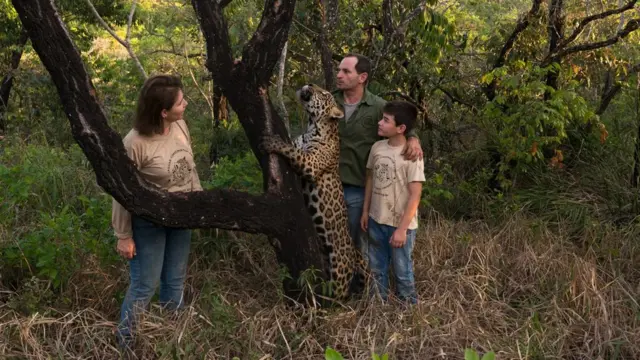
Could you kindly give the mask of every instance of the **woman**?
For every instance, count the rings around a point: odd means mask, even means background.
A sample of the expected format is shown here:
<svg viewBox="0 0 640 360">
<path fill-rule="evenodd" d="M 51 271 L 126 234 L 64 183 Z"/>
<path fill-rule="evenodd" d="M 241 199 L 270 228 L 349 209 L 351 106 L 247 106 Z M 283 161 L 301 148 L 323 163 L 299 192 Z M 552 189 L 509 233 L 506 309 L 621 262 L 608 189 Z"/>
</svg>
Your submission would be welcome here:
<svg viewBox="0 0 640 360">
<path fill-rule="evenodd" d="M 153 223 L 131 214 L 114 199 L 112 210 L 112 224 L 117 239 L 117 250 L 120 255 L 129 260 L 130 270 L 130 284 L 121 308 L 121 315 L 117 333 L 120 345 L 124 347 L 131 345 L 136 312 L 147 307 L 160 283 L 160 304 L 171 310 L 181 307 L 183 298 L 183 291 L 190 246 L 191 232 L 187 229 L 170 228 Z M 126 136 L 123 141 L 128 154 L 144 178 L 169 192 L 202 190 L 193 159 L 190 135 L 183 117 L 187 102 L 184 98 L 181 81 L 178 77 L 167 75 L 157 75 L 146 80 L 139 95 L 133 128 Z"/>
</svg>

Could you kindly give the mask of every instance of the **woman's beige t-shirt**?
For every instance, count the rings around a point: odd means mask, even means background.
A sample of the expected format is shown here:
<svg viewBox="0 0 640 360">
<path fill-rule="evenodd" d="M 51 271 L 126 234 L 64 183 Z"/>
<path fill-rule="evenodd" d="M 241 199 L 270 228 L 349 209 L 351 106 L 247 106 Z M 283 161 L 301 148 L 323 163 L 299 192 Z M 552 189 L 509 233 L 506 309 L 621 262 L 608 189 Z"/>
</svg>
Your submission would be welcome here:
<svg viewBox="0 0 640 360">
<path fill-rule="evenodd" d="M 198 191 L 202 189 L 196 169 L 191 146 L 191 138 L 186 123 L 182 119 L 171 124 L 168 134 L 164 135 L 142 136 L 134 128 L 122 139 L 128 155 L 133 161 L 144 178 L 169 192 L 188 191 Z M 129 212 L 114 199 L 112 206 L 112 224 L 115 234 L 119 239 L 132 237 L 131 216 Z"/>
</svg>

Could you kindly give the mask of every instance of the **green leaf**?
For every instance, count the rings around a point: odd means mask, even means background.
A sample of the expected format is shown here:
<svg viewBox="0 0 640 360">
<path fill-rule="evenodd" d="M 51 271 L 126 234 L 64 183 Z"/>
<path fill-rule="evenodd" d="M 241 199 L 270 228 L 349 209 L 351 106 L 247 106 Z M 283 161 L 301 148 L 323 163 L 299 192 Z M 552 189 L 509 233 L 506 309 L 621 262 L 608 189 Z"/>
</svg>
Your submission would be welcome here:
<svg viewBox="0 0 640 360">
<path fill-rule="evenodd" d="M 469 348 L 468 348 L 466 349 L 465 350 L 465 354 L 464 359 L 467 360 L 480 360 L 479 354 L 474 350 Z"/>
<path fill-rule="evenodd" d="M 481 79 L 481 82 L 487 84 L 491 83 L 493 81 L 494 77 L 493 73 L 487 73 L 483 75 Z"/>
<path fill-rule="evenodd" d="M 340 353 L 330 347 L 327 347 L 325 351 L 325 360 L 344 360 L 344 359 Z"/>
<path fill-rule="evenodd" d="M 495 353 L 492 351 L 487 353 L 482 357 L 482 360 L 495 360 Z"/>
</svg>

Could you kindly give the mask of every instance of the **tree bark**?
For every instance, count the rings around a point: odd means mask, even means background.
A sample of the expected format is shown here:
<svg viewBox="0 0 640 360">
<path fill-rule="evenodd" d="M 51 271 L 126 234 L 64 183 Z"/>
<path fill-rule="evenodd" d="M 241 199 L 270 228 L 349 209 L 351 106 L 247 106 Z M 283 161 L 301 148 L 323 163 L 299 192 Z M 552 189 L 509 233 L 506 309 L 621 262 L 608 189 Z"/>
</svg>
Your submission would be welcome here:
<svg viewBox="0 0 640 360">
<path fill-rule="evenodd" d="M 288 42 L 285 42 L 279 61 L 278 66 L 277 94 L 278 101 L 279 105 L 287 131 L 290 131 L 290 123 L 289 118 L 284 99 L 284 91 L 283 93 L 284 85 L 285 73 L 287 54 Z"/>
<path fill-rule="evenodd" d="M 564 39 L 558 44 L 557 49 L 562 49 L 564 48 L 578 38 L 578 37 L 589 24 L 596 20 L 603 19 L 613 15 L 622 14 L 628 10 L 632 10 L 638 0 L 633 0 L 628 2 L 624 6 L 620 6 L 619 8 L 612 10 L 605 11 L 600 13 L 588 16 L 582 19 L 568 37 Z M 621 19 L 618 31 L 622 30 L 624 23 L 623 19 Z"/>
<path fill-rule="evenodd" d="M 548 25 L 549 47 L 548 54 L 552 54 L 555 53 L 563 38 L 564 28 L 564 19 L 562 15 L 564 5 L 562 0 L 552 0 L 549 9 L 549 21 Z M 546 85 L 557 90 L 559 73 L 557 69 L 550 69 L 547 75 Z M 545 91 L 544 99 L 549 100 L 551 96 L 550 91 Z M 556 61 L 560 62 L 562 58 L 558 58 Z"/>
<path fill-rule="evenodd" d="M 539 15 L 542 0 L 533 0 L 531 9 L 524 17 L 519 20 L 511 34 L 501 49 L 500 53 L 492 66 L 492 70 L 502 67 L 505 63 L 508 55 L 512 50 L 515 43 L 520 34 L 528 28 L 532 20 Z M 494 79 L 490 84 L 482 89 L 490 102 L 495 98 L 496 92 L 497 80 Z"/>
<path fill-rule="evenodd" d="M 206 66 L 211 73 L 214 81 L 220 87 L 238 116 L 254 153 L 258 159 L 263 173 L 265 191 L 283 196 L 288 195 L 285 207 L 296 216 L 296 222 L 289 232 L 271 238 L 278 238 L 274 242 L 277 258 L 286 265 L 296 280 L 301 271 L 311 267 L 322 270 L 321 277 L 327 279 L 327 259 L 323 255 L 310 217 L 304 205 L 299 179 L 289 164 L 280 157 L 263 152 L 259 145 L 263 134 L 277 135 L 287 140 L 288 135 L 285 125 L 270 100 L 267 89 L 271 77 L 287 40 L 296 0 L 266 0 L 260 23 L 255 33 L 243 49 L 241 59 L 232 60 L 227 25 L 220 3 L 203 0 L 191 0 L 198 18 L 206 41 L 207 60 Z"/>
<path fill-rule="evenodd" d="M 133 50 L 130 42 L 130 38 L 132 22 L 135 11 L 137 4 L 137 0 L 133 1 L 128 18 L 127 27 L 126 32 L 125 39 L 121 39 L 111 28 L 101 16 L 91 1 L 92 0 L 86 0 L 87 4 L 102 27 L 109 32 L 111 36 L 123 46 L 127 51 L 142 76 L 145 80 L 148 76 L 146 72 L 139 59 Z"/>
<path fill-rule="evenodd" d="M 333 53 L 330 48 L 328 42 L 328 31 L 333 27 L 334 27 L 337 20 L 338 6 L 338 2 L 334 0 L 329 1 L 325 0 L 316 0 L 317 4 L 315 13 L 317 14 L 319 23 L 319 29 L 317 35 L 314 40 L 316 47 L 319 52 L 324 76 L 324 85 L 325 89 L 332 90 L 335 88 L 335 76 L 333 58 Z"/>
<path fill-rule="evenodd" d="M 636 141 L 634 155 L 634 161 L 633 172 L 632 176 L 631 183 L 634 188 L 637 188 L 640 175 L 640 76 L 637 80 L 637 84 L 636 103 L 636 116 L 637 124 L 638 128 Z"/>
<path fill-rule="evenodd" d="M 227 68 L 228 72 L 213 71 L 239 115 L 268 180 L 264 184 L 269 191 L 259 196 L 233 191 L 223 190 L 183 193 L 167 193 L 143 179 L 127 155 L 122 143 L 122 138 L 108 126 L 106 117 L 97 99 L 97 94 L 80 56 L 52 2 L 48 0 L 11 0 L 41 60 L 51 76 L 70 122 L 73 135 L 93 167 L 99 185 L 132 213 L 162 225 L 192 228 L 216 228 L 266 234 L 272 239 L 279 260 L 286 265 L 292 278 L 284 284 L 287 295 L 296 297 L 300 294 L 295 282 L 301 272 L 311 267 L 321 270 L 326 279 L 326 267 L 299 189 L 299 183 L 290 168 L 275 156 L 267 156 L 258 150 L 259 138 L 269 124 L 271 132 L 287 137 L 284 126 L 266 97 L 266 85 L 274 65 L 272 53 L 277 57 L 288 32 L 294 1 L 267 1 L 260 27 L 245 49 L 243 60 L 234 67 L 227 48 L 222 46 L 213 52 L 211 38 L 226 36 L 227 30 L 219 4 L 209 1 L 194 1 L 194 7 L 203 21 L 211 69 Z M 210 15 L 218 15 L 225 27 L 211 26 Z M 229 62 L 218 62 L 226 56 Z"/>
<path fill-rule="evenodd" d="M 615 96 L 619 93 L 622 87 L 621 84 L 628 80 L 631 75 L 635 74 L 640 72 L 640 63 L 631 66 L 627 69 L 627 73 L 619 79 L 615 80 L 615 75 L 612 74 L 613 70 L 610 70 L 607 76 L 607 80 L 605 84 L 603 93 L 601 97 L 600 103 L 596 111 L 596 115 L 602 115 L 606 110 Z"/>
<path fill-rule="evenodd" d="M 213 89 L 213 111 L 214 117 L 213 132 L 212 136 L 215 140 L 215 134 L 219 129 L 220 123 L 223 121 L 228 121 L 229 117 L 227 99 L 224 95 L 221 88 L 218 85 L 214 84 Z M 218 163 L 219 158 L 217 141 L 213 141 L 210 145 L 209 154 L 209 162 L 210 166 Z"/>
<path fill-rule="evenodd" d="M 28 39 L 28 35 L 23 26 L 17 45 L 17 49 L 12 51 L 8 73 L 5 75 L 0 84 L 0 135 L 6 133 L 6 118 L 5 118 L 8 107 L 8 103 L 15 75 L 20 63 L 24 48 Z"/>
</svg>

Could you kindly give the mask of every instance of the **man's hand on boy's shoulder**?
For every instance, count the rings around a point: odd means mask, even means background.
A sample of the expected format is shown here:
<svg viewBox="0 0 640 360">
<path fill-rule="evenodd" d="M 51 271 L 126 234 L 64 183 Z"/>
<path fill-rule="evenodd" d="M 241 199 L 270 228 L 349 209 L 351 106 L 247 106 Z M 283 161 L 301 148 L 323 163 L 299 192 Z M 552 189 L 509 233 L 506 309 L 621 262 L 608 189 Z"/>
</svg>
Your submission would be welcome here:
<svg viewBox="0 0 640 360">
<path fill-rule="evenodd" d="M 423 158 L 423 151 L 421 147 L 419 139 L 416 137 L 409 137 L 401 154 L 404 155 L 405 160 L 415 161 L 419 159 Z"/>
</svg>

